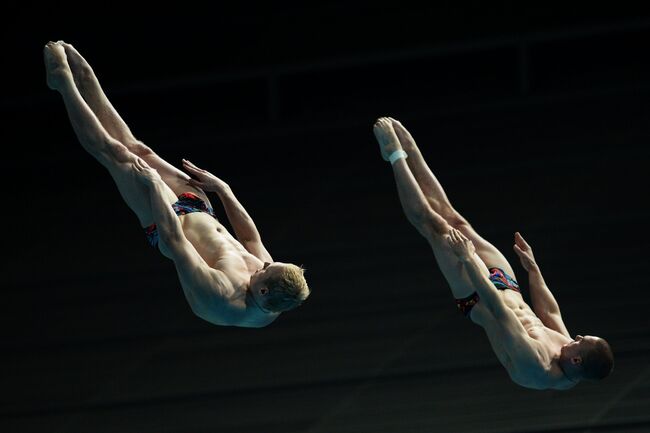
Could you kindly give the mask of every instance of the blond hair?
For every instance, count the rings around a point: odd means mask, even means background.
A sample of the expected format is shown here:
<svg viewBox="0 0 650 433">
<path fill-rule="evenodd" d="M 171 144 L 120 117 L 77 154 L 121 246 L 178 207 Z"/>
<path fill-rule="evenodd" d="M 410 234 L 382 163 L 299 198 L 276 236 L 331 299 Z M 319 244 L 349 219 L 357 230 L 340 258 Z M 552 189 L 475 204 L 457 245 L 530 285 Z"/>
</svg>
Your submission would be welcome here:
<svg viewBox="0 0 650 433">
<path fill-rule="evenodd" d="M 290 310 L 297 307 L 309 296 L 310 292 L 306 281 L 304 277 L 304 269 L 298 266 L 291 264 L 285 264 L 282 268 L 278 275 L 268 280 L 266 284 L 269 290 L 264 307 L 268 310 L 274 312 L 280 312 Z"/>
</svg>

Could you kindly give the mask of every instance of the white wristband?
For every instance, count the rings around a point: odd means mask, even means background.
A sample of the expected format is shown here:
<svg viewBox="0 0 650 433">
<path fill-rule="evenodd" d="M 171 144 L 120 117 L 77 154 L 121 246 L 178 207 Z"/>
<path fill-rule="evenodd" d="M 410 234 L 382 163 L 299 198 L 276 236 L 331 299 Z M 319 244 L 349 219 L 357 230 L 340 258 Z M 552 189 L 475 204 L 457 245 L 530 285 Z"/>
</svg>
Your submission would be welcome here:
<svg viewBox="0 0 650 433">
<path fill-rule="evenodd" d="M 395 151 L 390 155 L 388 159 L 391 164 L 392 165 L 398 160 L 402 158 L 406 159 L 408 157 L 407 153 L 403 150 L 399 150 Z"/>
</svg>

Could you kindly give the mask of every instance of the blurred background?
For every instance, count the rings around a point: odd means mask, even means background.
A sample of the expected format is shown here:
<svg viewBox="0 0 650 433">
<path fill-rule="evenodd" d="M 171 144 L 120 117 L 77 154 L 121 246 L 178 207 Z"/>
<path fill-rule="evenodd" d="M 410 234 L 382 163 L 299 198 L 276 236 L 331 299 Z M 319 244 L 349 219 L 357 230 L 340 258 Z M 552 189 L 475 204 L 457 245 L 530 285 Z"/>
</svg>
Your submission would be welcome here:
<svg viewBox="0 0 650 433">
<path fill-rule="evenodd" d="M 187 4 L 151 7 L 111 4 L 79 9 L 13 3 L 5 7 L 0 133 L 6 201 L 0 313 L 2 342 L 0 428 L 1 432 L 263 432 L 267 433 L 392 432 L 650 432 L 650 345 L 647 248 L 650 90 L 650 13 L 618 3 L 603 8 L 473 2 L 413 6 L 393 3 L 330 1 L 267 5 L 214 3 L 209 10 Z M 215 327 L 192 315 L 178 283 L 173 263 L 148 246 L 136 219 L 122 201 L 108 173 L 81 148 L 71 128 L 60 96 L 46 87 L 41 48 L 49 39 L 70 41 L 92 65 L 110 99 L 136 135 L 174 165 L 185 157 L 227 181 L 255 220 L 274 259 L 303 265 L 313 294 L 306 303 L 262 330 Z M 614 374 L 601 383 L 584 383 L 567 392 L 525 390 L 512 383 L 492 352 L 483 331 L 459 314 L 429 247 L 402 215 L 389 164 L 382 160 L 371 130 L 375 118 L 386 115 L 400 119 L 412 133 L 455 207 L 512 262 L 527 299 L 527 278 L 512 249 L 514 231 L 521 231 L 532 247 L 571 333 L 608 338 L 617 356 Z M 213 197 L 220 221 L 227 218 Z"/>
</svg>

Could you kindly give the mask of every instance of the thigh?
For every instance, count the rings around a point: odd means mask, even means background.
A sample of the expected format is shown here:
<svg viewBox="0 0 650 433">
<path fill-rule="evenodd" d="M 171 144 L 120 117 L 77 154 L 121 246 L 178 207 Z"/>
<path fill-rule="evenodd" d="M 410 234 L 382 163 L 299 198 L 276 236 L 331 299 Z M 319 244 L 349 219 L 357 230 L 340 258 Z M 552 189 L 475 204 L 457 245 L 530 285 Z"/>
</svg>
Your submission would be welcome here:
<svg viewBox="0 0 650 433">
<path fill-rule="evenodd" d="M 459 230 L 474 243 L 478 255 L 489 268 L 496 267 L 500 268 L 511 276 L 516 279 L 513 269 L 503 254 L 493 245 L 479 235 L 469 223 L 465 222 L 454 226 Z"/>
<path fill-rule="evenodd" d="M 449 235 L 446 234 L 442 236 L 437 235 L 428 239 L 431 246 L 438 265 L 449 285 L 453 294 L 456 299 L 465 298 L 473 294 L 476 290 L 466 270 L 465 266 L 460 262 L 448 243 L 448 239 Z M 489 276 L 489 272 L 479 255 L 477 258 L 483 265 L 486 276 Z"/>
<path fill-rule="evenodd" d="M 148 189 L 137 179 L 133 165 L 137 156 L 124 149 L 124 151 L 118 148 L 118 155 L 114 154 L 100 161 L 108 170 L 117 186 L 121 196 L 128 206 L 137 216 L 142 227 L 150 226 L 154 221 L 153 216 L 151 211 L 150 196 Z M 177 198 L 173 191 L 166 186 L 164 193 L 170 205 L 175 202 Z"/>
<path fill-rule="evenodd" d="M 166 161 L 147 147 L 148 151 L 140 154 L 140 155 L 151 167 L 156 169 L 161 176 L 163 180 L 173 192 L 177 196 L 185 192 L 192 192 L 202 199 L 208 206 L 212 207 L 212 206 L 205 192 L 201 189 L 187 184 L 187 180 L 191 177 L 186 173 L 177 168 Z"/>
</svg>

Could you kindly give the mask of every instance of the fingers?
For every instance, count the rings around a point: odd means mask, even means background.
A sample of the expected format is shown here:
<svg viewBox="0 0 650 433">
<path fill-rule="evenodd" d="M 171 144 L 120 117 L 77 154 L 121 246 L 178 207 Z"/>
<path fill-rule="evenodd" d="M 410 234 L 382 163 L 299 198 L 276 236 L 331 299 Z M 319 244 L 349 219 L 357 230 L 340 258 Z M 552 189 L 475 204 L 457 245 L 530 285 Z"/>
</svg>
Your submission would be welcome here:
<svg viewBox="0 0 650 433">
<path fill-rule="evenodd" d="M 187 185 L 188 185 L 196 187 L 203 189 L 205 189 L 205 187 L 204 183 L 191 178 L 189 180 L 188 178 Z"/>
<path fill-rule="evenodd" d="M 182 159 L 182 163 L 184 167 L 190 170 L 196 170 L 197 168 L 196 166 L 189 161 L 185 159 Z"/>
<path fill-rule="evenodd" d="M 528 244 L 520 233 L 521 232 L 515 232 L 515 242 L 522 250 L 526 250 L 530 249 L 530 248 L 529 244 Z"/>
<path fill-rule="evenodd" d="M 455 228 L 451 228 L 449 232 L 450 238 L 451 236 L 456 243 L 469 241 L 471 242 L 461 231 Z"/>
<path fill-rule="evenodd" d="M 514 250 L 517 255 L 523 255 L 524 253 L 522 249 L 517 245 L 515 244 L 513 247 Z"/>
<path fill-rule="evenodd" d="M 191 171 L 200 172 L 202 173 L 206 171 L 204 170 L 199 168 L 192 163 L 188 160 L 184 159 L 182 159 L 183 165 L 185 168 Z"/>
<path fill-rule="evenodd" d="M 453 244 L 467 243 L 471 243 L 471 241 L 460 231 L 458 229 L 452 228 L 449 232 L 449 242 Z"/>
<path fill-rule="evenodd" d="M 455 237 L 455 235 L 453 229 L 451 229 L 448 233 L 449 237 L 448 235 L 447 240 L 450 245 L 450 246 L 454 246 L 456 242 Z"/>
<path fill-rule="evenodd" d="M 515 246 L 520 247 L 518 246 L 523 246 L 523 238 L 519 232 L 515 232 Z"/>
<path fill-rule="evenodd" d="M 141 171 L 147 168 L 148 168 L 148 164 L 141 158 L 137 157 L 136 159 L 135 157 L 135 165 L 138 170 Z"/>
<path fill-rule="evenodd" d="M 455 244 L 459 242 L 459 239 L 455 229 L 453 227 L 449 232 L 451 242 Z"/>
</svg>

